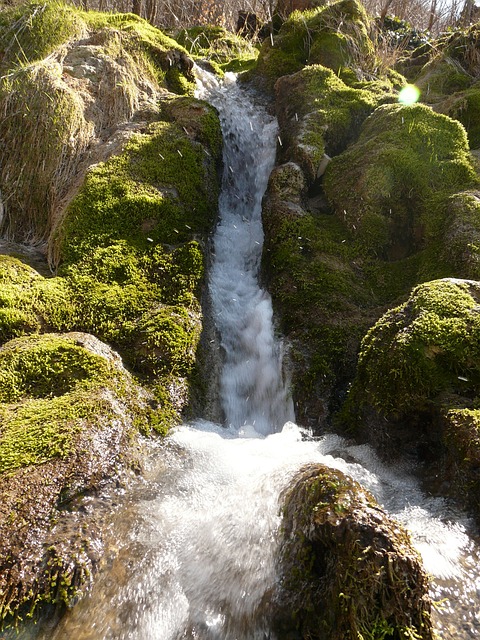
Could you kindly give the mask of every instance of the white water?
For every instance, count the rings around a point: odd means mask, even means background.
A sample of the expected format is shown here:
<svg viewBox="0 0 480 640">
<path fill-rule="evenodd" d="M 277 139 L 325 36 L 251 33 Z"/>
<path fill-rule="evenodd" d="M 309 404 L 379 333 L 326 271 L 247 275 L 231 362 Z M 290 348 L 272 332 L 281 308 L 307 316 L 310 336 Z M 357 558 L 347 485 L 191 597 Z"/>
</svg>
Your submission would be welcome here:
<svg viewBox="0 0 480 640">
<path fill-rule="evenodd" d="M 274 121 L 229 79 L 223 87 L 207 77 L 209 86 L 201 91 L 220 109 L 225 128 L 230 121 L 234 136 L 224 132 L 229 150 L 226 179 L 229 192 L 222 195 L 222 218 L 215 237 L 215 258 L 210 285 L 225 361 L 221 384 L 227 422 L 233 426 L 227 428 L 204 421 L 178 428 L 166 442 L 151 446 L 146 477 L 135 481 L 111 514 L 105 552 L 106 564 L 90 593 L 54 628 L 44 628 L 38 633 L 27 628 L 20 636 L 45 640 L 277 640 L 269 629 L 269 615 L 276 584 L 275 561 L 279 523 L 279 496 L 299 467 L 308 462 L 320 462 L 342 470 L 366 486 L 389 511 L 410 529 L 428 570 L 435 578 L 433 590 L 437 599 L 446 598 L 443 612 L 437 615 L 437 625 L 443 639 L 462 640 L 480 636 L 480 582 L 478 550 L 468 533 L 469 522 L 442 501 L 424 495 L 407 468 L 392 470 L 382 465 L 367 446 L 350 446 L 336 435 L 312 440 L 290 421 L 291 407 L 282 379 L 280 351 L 273 338 L 270 297 L 257 286 L 257 274 L 261 248 L 260 201 L 273 160 L 276 132 Z M 98 503 L 86 503 L 86 509 L 98 509 Z M 244 171 L 257 182 L 246 182 Z"/>
<path fill-rule="evenodd" d="M 220 394 L 227 424 L 237 427 L 249 424 L 264 435 L 281 429 L 286 422 L 294 419 L 293 407 L 282 373 L 280 344 L 274 340 L 272 320 L 273 313 L 270 295 L 258 286 L 258 278 L 263 242 L 261 203 L 274 162 L 278 132 L 276 121 L 263 110 L 256 107 L 248 94 L 236 85 L 235 78 L 231 73 L 221 84 L 213 75 L 198 69 L 199 84 L 198 97 L 205 98 L 218 109 L 224 137 L 224 166 L 223 185 L 219 201 L 220 219 L 215 233 L 213 262 L 209 280 L 209 286 L 216 326 L 220 336 L 224 359 L 220 382 Z"/>
</svg>

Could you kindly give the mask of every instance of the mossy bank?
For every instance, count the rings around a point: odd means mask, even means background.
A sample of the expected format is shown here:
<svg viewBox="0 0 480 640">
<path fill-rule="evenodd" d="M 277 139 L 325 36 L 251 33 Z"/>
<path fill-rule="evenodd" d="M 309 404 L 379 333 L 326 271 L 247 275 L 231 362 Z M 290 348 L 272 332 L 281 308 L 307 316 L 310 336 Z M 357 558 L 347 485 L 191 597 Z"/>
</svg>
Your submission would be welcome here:
<svg viewBox="0 0 480 640">
<path fill-rule="evenodd" d="M 8 625 L 18 616 L 32 615 L 42 602 L 65 607 L 82 593 L 97 565 L 101 527 L 82 519 L 81 533 L 68 541 L 61 536 L 62 522 L 80 517 L 76 497 L 95 490 L 127 468 L 138 465 L 138 434 L 164 433 L 192 408 L 200 412 L 203 395 L 197 363 L 202 324 L 202 306 L 207 238 L 216 218 L 222 142 L 217 114 L 209 105 L 194 98 L 193 61 L 178 43 L 135 15 L 86 12 L 67 4 L 34 2 L 0 12 L 1 85 L 0 89 L 2 153 L 0 188 L 2 200 L 2 232 L 8 240 L 34 244 L 46 257 L 54 274 L 40 273 L 23 259 L 27 252 L 0 256 L 0 472 L 2 547 L 1 619 Z"/>
<path fill-rule="evenodd" d="M 291 14 L 272 41 L 262 46 L 255 81 L 273 91 L 280 129 L 277 166 L 271 177 L 263 212 L 265 233 L 264 274 L 280 319 L 280 326 L 290 345 L 289 356 L 298 421 L 320 430 L 338 423 L 337 417 L 353 378 L 360 342 L 369 327 L 390 307 L 407 297 L 412 287 L 423 281 L 447 276 L 478 278 L 476 195 L 478 183 L 477 165 L 463 124 L 422 104 L 407 106 L 399 103 L 399 91 L 408 81 L 396 71 L 385 68 L 377 58 L 375 28 L 360 6 L 353 2 L 337 2 L 328 6 Z M 336 44 L 339 61 L 333 63 L 321 39 L 336 30 L 342 42 Z M 278 58 L 287 61 L 284 66 L 272 62 Z"/>
</svg>

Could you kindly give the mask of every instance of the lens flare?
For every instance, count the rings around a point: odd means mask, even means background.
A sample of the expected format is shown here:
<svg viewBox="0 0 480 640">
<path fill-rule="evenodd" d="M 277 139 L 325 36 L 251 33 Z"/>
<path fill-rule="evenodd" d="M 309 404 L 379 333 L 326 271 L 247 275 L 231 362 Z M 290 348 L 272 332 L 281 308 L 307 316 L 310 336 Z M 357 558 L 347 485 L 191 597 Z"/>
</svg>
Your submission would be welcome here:
<svg viewBox="0 0 480 640">
<path fill-rule="evenodd" d="M 408 105 L 412 105 L 417 102 L 420 96 L 420 92 L 418 88 L 414 85 L 408 84 L 400 90 L 398 96 L 398 100 L 401 104 Z"/>
</svg>

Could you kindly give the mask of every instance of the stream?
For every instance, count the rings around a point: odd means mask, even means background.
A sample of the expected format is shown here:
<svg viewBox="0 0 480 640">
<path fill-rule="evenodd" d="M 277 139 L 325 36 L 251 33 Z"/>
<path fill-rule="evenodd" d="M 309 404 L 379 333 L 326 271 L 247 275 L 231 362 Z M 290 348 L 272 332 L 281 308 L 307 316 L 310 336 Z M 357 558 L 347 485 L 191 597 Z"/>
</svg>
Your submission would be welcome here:
<svg viewBox="0 0 480 640">
<path fill-rule="evenodd" d="M 104 556 L 105 562 L 90 592 L 58 622 L 41 621 L 37 626 L 24 627 L 17 638 L 44 640 L 279 640 L 269 628 L 268 619 L 276 583 L 275 560 L 279 542 L 279 495 L 302 464 L 318 461 L 347 473 L 371 491 L 386 510 L 409 530 L 432 579 L 432 596 L 438 603 L 433 615 L 440 638 L 460 640 L 480 637 L 480 556 L 471 521 L 445 500 L 424 495 L 413 468 L 387 468 L 367 445 L 354 446 L 334 434 L 315 438 L 296 425 L 287 381 L 282 372 L 282 343 L 274 337 L 271 298 L 257 283 L 262 247 L 261 202 L 274 161 L 278 134 L 276 122 L 249 91 L 237 85 L 233 75 L 221 82 L 199 69 L 198 94 L 219 109 L 224 137 L 224 171 L 219 222 L 215 232 L 209 289 L 223 361 L 219 389 L 227 427 L 201 420 L 178 428 L 163 442 L 151 442 L 144 476 L 130 480 L 128 489 L 113 490 L 98 498 L 86 498 L 84 508 L 87 513 L 100 508 L 109 514 Z"/>
</svg>

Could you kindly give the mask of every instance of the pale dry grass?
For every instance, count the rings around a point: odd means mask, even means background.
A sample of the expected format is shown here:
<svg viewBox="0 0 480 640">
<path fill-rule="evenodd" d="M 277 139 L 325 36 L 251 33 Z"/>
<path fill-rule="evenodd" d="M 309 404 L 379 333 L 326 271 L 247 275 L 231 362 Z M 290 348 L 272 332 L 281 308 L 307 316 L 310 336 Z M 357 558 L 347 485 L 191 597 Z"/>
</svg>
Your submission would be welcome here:
<svg viewBox="0 0 480 640">
<path fill-rule="evenodd" d="M 4 215 L 1 233 L 6 239 L 38 244 L 45 243 L 61 219 L 66 206 L 89 164 L 105 157 L 101 147 L 113 149 L 112 140 L 117 140 L 116 131 L 130 121 L 139 110 L 158 110 L 159 84 L 143 59 L 133 56 L 123 44 L 121 34 L 110 28 L 91 37 L 66 45 L 43 61 L 24 66 L 0 79 L 0 138 L 2 142 L 0 177 Z"/>
<path fill-rule="evenodd" d="M 51 216 L 57 202 L 66 190 L 79 159 L 89 144 L 95 127 L 84 118 L 84 105 L 80 96 L 63 82 L 61 76 L 61 65 L 52 58 L 20 69 L 0 80 L 0 137 L 3 142 L 0 176 L 3 187 L 4 223 L 3 234 L 7 239 L 18 238 L 31 243 L 40 243 L 46 239 Z"/>
</svg>

